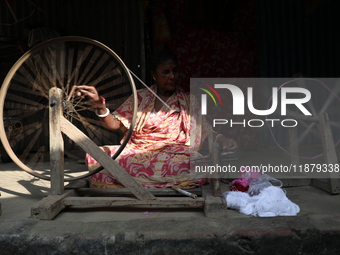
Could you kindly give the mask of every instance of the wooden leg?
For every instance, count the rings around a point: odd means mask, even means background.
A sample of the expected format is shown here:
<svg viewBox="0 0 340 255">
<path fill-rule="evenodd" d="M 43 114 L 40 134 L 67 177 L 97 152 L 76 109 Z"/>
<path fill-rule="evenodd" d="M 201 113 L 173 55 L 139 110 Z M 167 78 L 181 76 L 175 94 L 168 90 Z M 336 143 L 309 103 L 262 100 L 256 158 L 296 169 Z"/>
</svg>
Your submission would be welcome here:
<svg viewBox="0 0 340 255">
<path fill-rule="evenodd" d="M 322 113 L 324 114 L 319 114 L 319 122 L 322 142 L 324 155 L 325 159 L 325 163 L 330 167 L 327 168 L 338 166 L 338 161 L 334 143 L 333 137 L 329 120 L 327 113 Z M 332 194 L 340 194 L 340 184 L 339 180 L 340 175 L 339 172 L 329 171 L 329 177 L 327 180 L 315 179 L 313 181 L 313 185 L 325 190 Z"/>
<path fill-rule="evenodd" d="M 297 127 L 290 127 L 289 129 L 288 127 L 289 143 L 289 151 L 292 156 L 291 157 L 291 163 L 294 165 L 298 166 L 299 164 L 299 153 L 298 142 Z"/>
<path fill-rule="evenodd" d="M 202 186 L 202 192 L 204 199 L 204 212 L 206 217 L 214 218 L 225 217 L 227 216 L 227 204 L 225 199 L 221 196 L 214 196 L 212 191 L 210 187 L 204 186 Z"/>
<path fill-rule="evenodd" d="M 64 193 L 64 145 L 61 131 L 60 126 L 60 119 L 62 115 L 62 109 L 63 91 L 55 87 L 50 89 L 49 94 L 49 120 L 50 142 L 50 153 L 51 175 L 51 195 L 60 195 Z"/>
<path fill-rule="evenodd" d="M 210 181 L 211 181 L 211 185 L 213 192 L 212 194 L 215 196 L 220 196 L 221 194 L 221 189 L 220 176 L 218 171 L 218 167 L 221 167 L 220 162 L 220 147 L 218 143 L 213 143 L 213 156 L 212 154 L 213 160 L 213 164 L 215 167 L 216 172 L 212 173 L 212 177 Z"/>
</svg>

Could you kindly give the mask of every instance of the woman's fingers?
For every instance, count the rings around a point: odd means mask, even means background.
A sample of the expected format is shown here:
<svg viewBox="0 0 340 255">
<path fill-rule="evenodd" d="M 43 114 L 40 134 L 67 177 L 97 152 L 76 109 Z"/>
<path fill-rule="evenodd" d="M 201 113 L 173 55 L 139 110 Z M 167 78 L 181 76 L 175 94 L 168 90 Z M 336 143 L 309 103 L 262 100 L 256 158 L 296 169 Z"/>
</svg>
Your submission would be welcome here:
<svg viewBox="0 0 340 255">
<path fill-rule="evenodd" d="M 77 85 L 76 95 L 79 96 L 86 96 L 90 98 L 90 100 L 95 101 L 99 101 L 99 96 L 97 91 L 95 87 L 91 86 L 83 85 L 79 85 L 78 87 Z"/>
</svg>

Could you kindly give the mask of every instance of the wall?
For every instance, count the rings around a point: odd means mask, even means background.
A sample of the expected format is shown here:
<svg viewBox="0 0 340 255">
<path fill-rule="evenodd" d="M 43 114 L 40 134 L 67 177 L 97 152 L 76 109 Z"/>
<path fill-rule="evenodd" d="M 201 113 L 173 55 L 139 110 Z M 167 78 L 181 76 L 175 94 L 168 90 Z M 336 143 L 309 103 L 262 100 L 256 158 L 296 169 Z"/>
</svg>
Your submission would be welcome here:
<svg viewBox="0 0 340 255">
<path fill-rule="evenodd" d="M 101 0 L 97 1 L 89 0 L 55 0 L 41 1 L 11 0 L 11 7 L 18 21 L 17 23 L 4 0 L 0 2 L 0 35 L 4 37 L 13 37 L 24 45 L 32 29 L 36 27 L 43 26 L 56 31 L 61 35 L 84 36 L 99 41 L 105 44 L 117 53 L 127 66 L 139 76 L 144 76 L 144 56 L 143 9 L 136 0 Z M 38 6 L 31 5 L 32 1 L 38 3 Z"/>
<path fill-rule="evenodd" d="M 213 5 L 210 1 L 204 0 L 192 1 L 170 0 L 166 2 L 165 11 L 168 20 L 171 39 L 166 43 L 177 55 L 180 61 L 181 79 L 182 88 L 189 89 L 190 78 L 201 77 L 258 77 L 257 34 L 257 6 L 255 0 L 227 1 L 216 0 Z M 234 138 L 241 148 L 253 148 L 257 146 L 258 139 L 256 130 L 249 128 L 233 128 L 221 126 L 214 129 L 216 132 L 224 134 L 225 136 Z M 224 110 L 227 114 L 226 118 L 232 118 L 231 114 L 232 110 L 230 100 L 230 98 L 223 98 L 223 102 L 226 102 Z M 209 117 L 214 118 L 214 114 L 219 115 L 215 110 Z"/>
</svg>

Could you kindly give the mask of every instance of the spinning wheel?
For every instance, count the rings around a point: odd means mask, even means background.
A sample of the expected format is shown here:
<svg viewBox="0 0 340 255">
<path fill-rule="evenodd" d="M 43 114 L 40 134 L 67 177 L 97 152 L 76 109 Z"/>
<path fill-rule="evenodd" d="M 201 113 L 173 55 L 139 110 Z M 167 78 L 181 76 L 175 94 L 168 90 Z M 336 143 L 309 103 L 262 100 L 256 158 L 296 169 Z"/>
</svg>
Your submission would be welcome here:
<svg viewBox="0 0 340 255">
<path fill-rule="evenodd" d="M 146 205 L 175 206 L 199 208 L 203 207 L 206 215 L 224 214 L 226 208 L 225 201 L 220 197 L 214 198 L 210 191 L 202 188 L 200 192 L 203 196 L 198 198 L 184 197 L 179 197 L 175 190 L 152 191 L 145 188 L 131 176 L 121 166 L 97 146 L 105 144 L 119 144 L 119 134 L 107 131 L 101 124 L 90 103 L 86 98 L 75 97 L 75 85 L 87 84 L 95 86 L 100 95 L 106 98 L 108 108 L 112 111 L 121 105 L 128 97 L 132 96 L 134 101 L 133 112 L 129 129 L 117 152 L 113 155 L 113 159 L 117 157 L 123 149 L 130 138 L 135 122 L 137 110 L 137 95 L 134 83 L 129 71 L 117 55 L 104 45 L 96 41 L 79 37 L 61 37 L 43 43 L 32 49 L 20 58 L 9 72 L 4 81 L 0 95 L 0 137 L 4 147 L 11 158 L 17 165 L 27 172 L 39 178 L 51 181 L 51 195 L 44 198 L 31 207 L 31 216 L 40 219 L 52 219 L 67 206 L 99 206 Z M 94 197 L 95 191 L 88 187 L 87 180 L 72 182 L 91 175 L 103 169 L 104 168 L 124 186 L 118 193 L 129 195 L 122 197 L 117 197 L 116 189 L 105 191 L 105 197 Z M 87 152 L 102 166 L 90 173 L 80 173 L 74 172 L 74 164 L 67 164 L 83 158 Z M 87 191 L 91 196 L 78 196 Z M 161 197 L 154 197 L 155 192 L 160 193 Z M 69 182 L 66 189 L 64 185 L 64 181 Z"/>
<path fill-rule="evenodd" d="M 112 111 L 121 105 L 129 96 L 133 96 L 134 106 L 131 126 L 120 147 L 112 158 L 116 158 L 124 148 L 130 137 L 134 125 L 137 107 L 137 99 L 135 85 L 128 69 L 119 57 L 108 47 L 94 40 L 80 37 L 61 37 L 44 42 L 32 49 L 22 56 L 10 70 L 2 85 L 0 97 L 0 137 L 6 151 L 12 160 L 25 171 L 35 176 L 50 181 L 49 117 L 49 90 L 54 87 L 60 88 L 63 92 L 62 107 L 63 116 L 99 146 L 106 144 L 119 144 L 121 136 L 120 132 L 106 130 L 100 122 L 87 98 L 76 97 L 73 86 L 83 84 L 95 86 L 101 96 L 106 98 L 108 108 Z M 84 159 L 85 153 L 75 142 L 65 136 L 64 140 L 65 160 L 65 173 L 68 177 L 64 181 L 71 181 L 83 178 L 101 170 L 102 167 L 91 173 L 76 173 L 71 169 L 66 168 L 68 164 L 80 159 Z"/>
<path fill-rule="evenodd" d="M 310 116 L 306 116 L 293 105 L 289 105 L 287 108 L 287 117 L 296 121 L 297 126 L 294 128 L 288 128 L 289 131 L 293 131 L 295 133 L 290 132 L 289 136 L 290 142 L 295 144 L 295 146 L 301 145 L 322 144 L 324 136 L 332 140 L 333 147 L 340 143 L 340 132 L 339 134 L 340 122 L 339 113 L 340 101 L 339 95 L 340 89 L 340 84 L 338 79 L 324 78 L 325 79 L 303 78 L 295 78 L 282 84 L 279 88 L 286 87 L 300 87 L 308 89 L 311 94 L 311 98 L 305 105 L 312 115 Z M 281 145 L 279 140 L 280 136 L 276 135 L 270 127 L 270 129 L 273 139 L 278 146 L 288 154 L 294 158 L 307 159 L 315 159 L 325 155 L 325 150 L 318 153 L 314 152 L 305 153 L 292 150 L 288 151 Z M 327 127 L 323 126 L 327 123 Z M 323 124 L 320 122 L 326 122 Z M 289 123 L 290 126 L 293 123 Z"/>
</svg>

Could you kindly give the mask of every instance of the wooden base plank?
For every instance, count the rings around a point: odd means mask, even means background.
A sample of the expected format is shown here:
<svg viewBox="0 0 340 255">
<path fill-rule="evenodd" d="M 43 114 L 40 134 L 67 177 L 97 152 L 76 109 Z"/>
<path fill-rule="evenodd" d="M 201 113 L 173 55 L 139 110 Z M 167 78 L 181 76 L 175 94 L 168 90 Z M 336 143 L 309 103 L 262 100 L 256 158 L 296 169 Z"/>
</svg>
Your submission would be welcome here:
<svg viewBox="0 0 340 255">
<path fill-rule="evenodd" d="M 339 194 L 340 194 L 340 183 L 339 179 L 313 179 L 312 181 L 312 185 L 325 191 L 329 193 L 334 195 Z M 330 181 L 334 182 L 330 184 Z"/>
<path fill-rule="evenodd" d="M 69 196 L 73 196 L 77 195 L 77 191 L 76 193 L 77 188 L 81 188 L 86 187 L 87 184 L 86 181 L 78 181 L 80 182 L 75 182 L 69 185 L 73 187 L 72 189 L 67 189 L 63 194 L 59 195 L 48 195 L 50 196 L 44 198 L 36 203 L 31 207 L 31 217 L 34 218 L 44 220 L 50 220 L 55 218 L 62 210 L 66 208 L 66 206 L 64 203 L 64 199 Z"/>
<path fill-rule="evenodd" d="M 88 179 L 85 179 L 69 183 L 65 188 L 65 193 L 61 195 L 50 195 L 35 204 L 31 209 L 31 214 L 33 218 L 45 220 L 50 220 L 54 218 L 64 209 L 69 206 L 92 207 L 138 206 L 176 207 L 183 208 L 203 208 L 206 217 L 226 217 L 227 207 L 224 197 L 220 196 L 214 196 L 210 185 L 208 185 L 194 189 L 190 189 L 190 192 L 201 196 L 195 199 L 188 197 L 178 197 L 179 193 L 172 189 L 148 189 L 149 192 L 162 197 L 156 197 L 156 199 L 142 200 L 133 197 L 130 190 L 125 188 L 117 189 L 94 189 L 88 188 Z"/>
<path fill-rule="evenodd" d="M 63 202 L 66 197 L 69 196 L 75 195 L 75 191 L 73 190 L 67 190 L 61 195 L 48 195 L 50 196 L 44 198 L 36 203 L 31 207 L 31 217 L 34 218 L 44 220 L 50 220 L 56 217 L 66 206 Z"/>
<path fill-rule="evenodd" d="M 108 188 L 104 189 L 92 188 L 82 188 L 77 190 L 80 196 L 124 196 L 131 195 L 131 193 L 128 189 L 124 188 L 111 188 L 113 189 Z M 147 190 L 155 196 L 167 196 L 165 197 L 172 196 L 183 196 L 182 194 L 174 190 L 169 188 L 159 189 L 155 188 L 157 189 L 149 189 Z M 188 190 L 190 192 L 197 195 L 201 195 L 201 190 L 200 188 L 197 188 Z"/>
<path fill-rule="evenodd" d="M 285 179 L 280 179 L 278 180 L 282 181 L 282 186 L 285 187 L 293 187 L 306 186 L 310 186 L 312 182 L 312 179 L 310 178 L 297 178 L 299 179 L 293 178 L 287 178 Z"/>
<path fill-rule="evenodd" d="M 118 206 L 143 205 L 147 205 L 152 206 L 152 205 L 165 206 L 181 206 L 193 208 L 199 208 L 203 207 L 204 203 L 204 198 L 200 198 L 194 199 L 185 197 L 167 198 L 157 198 L 153 200 L 139 200 L 134 198 L 126 197 L 66 197 L 63 202 L 65 206 L 101 206 L 105 207 Z"/>
</svg>

